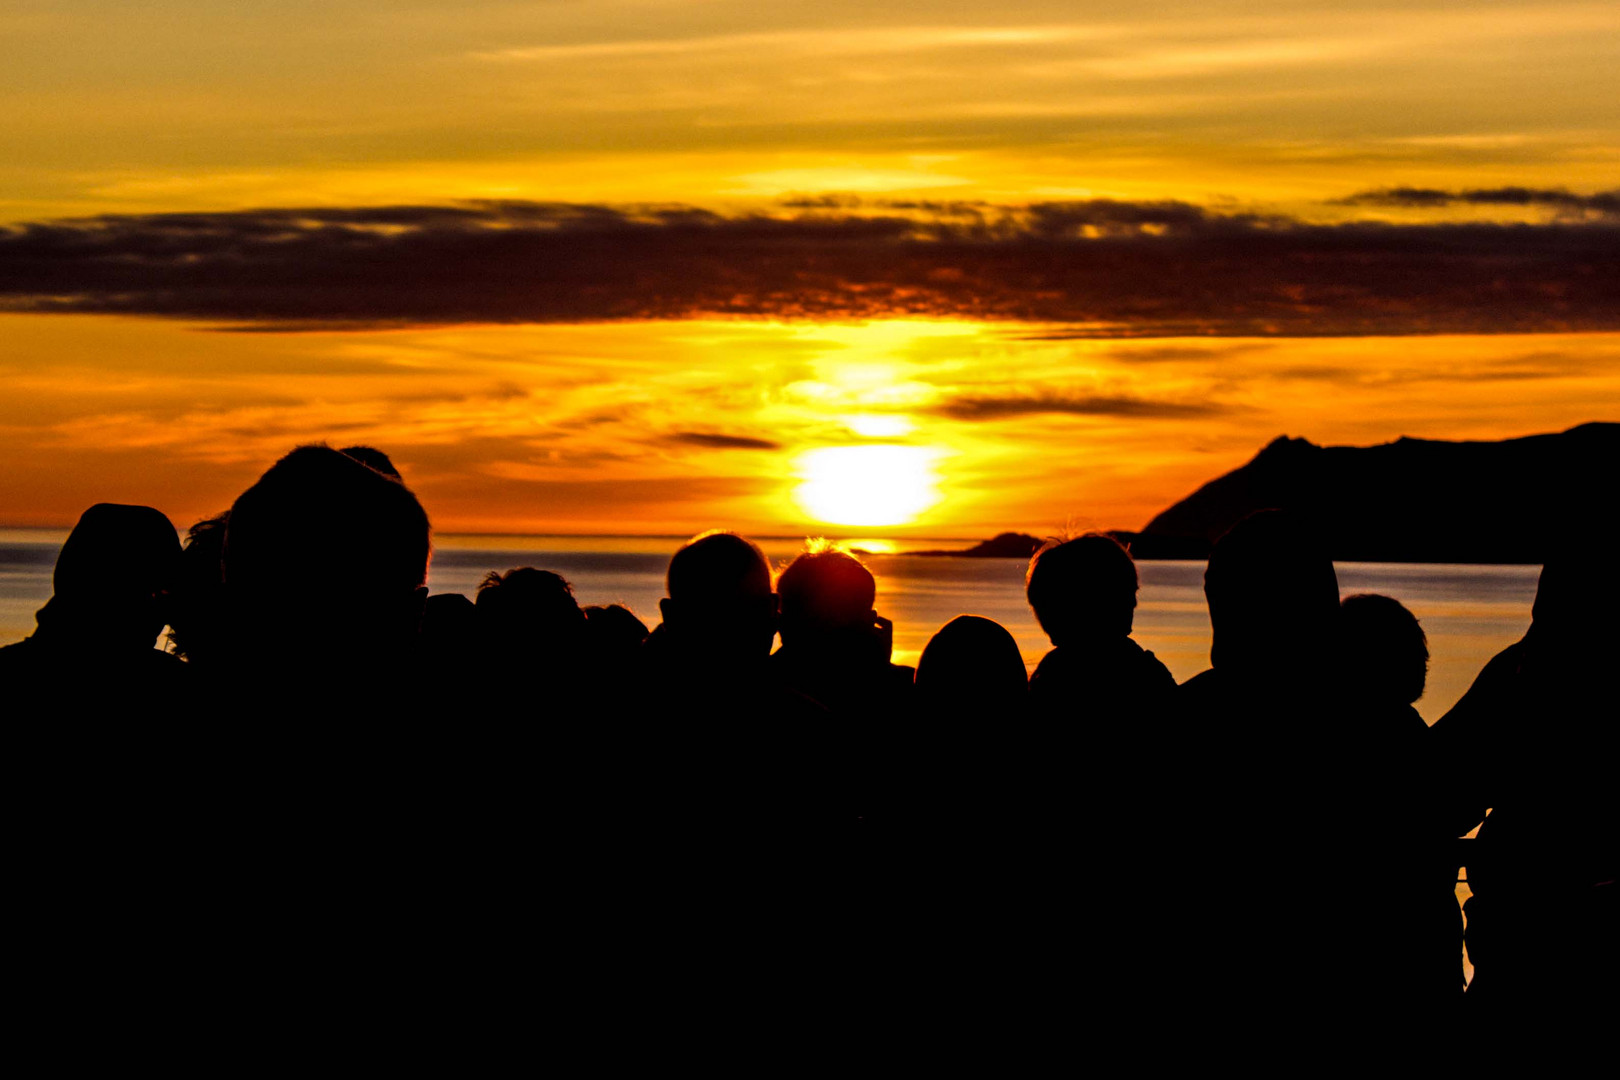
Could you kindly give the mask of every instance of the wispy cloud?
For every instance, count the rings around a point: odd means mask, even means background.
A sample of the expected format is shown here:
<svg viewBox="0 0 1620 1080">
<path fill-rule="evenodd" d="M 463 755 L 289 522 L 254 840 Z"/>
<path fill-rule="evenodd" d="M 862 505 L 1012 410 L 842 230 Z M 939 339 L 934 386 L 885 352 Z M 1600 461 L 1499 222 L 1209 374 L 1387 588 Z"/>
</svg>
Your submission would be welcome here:
<svg viewBox="0 0 1620 1080">
<path fill-rule="evenodd" d="M 1186 202 L 1089 200 L 1009 206 L 851 201 L 735 216 L 687 205 L 625 206 L 513 202 L 115 216 L 46 222 L 0 229 L 0 309 L 40 312 L 117 312 L 181 317 L 274 328 L 689 319 L 705 316 L 840 321 L 917 316 L 1064 324 L 1074 336 L 1389 334 L 1620 329 L 1620 223 L 1605 211 L 1615 196 L 1504 188 L 1455 194 L 1455 199 L 1536 199 L 1593 210 L 1577 219 L 1530 225 L 1359 222 L 1326 226 L 1274 215 L 1216 211 Z M 1352 198 L 1430 199 L 1421 188 Z"/>
<path fill-rule="evenodd" d="M 688 446 L 711 449 L 773 450 L 780 449 L 780 443 L 759 438 L 718 433 L 698 432 L 677 432 L 665 437 L 665 441 Z"/>
<path fill-rule="evenodd" d="M 971 421 L 991 421 L 1039 414 L 1175 419 L 1215 415 L 1229 411 L 1226 407 L 1212 402 L 1189 403 L 1148 399 L 1122 395 L 1103 395 L 1042 391 L 1023 394 L 986 396 L 966 395 L 949 398 L 933 407 L 931 411 L 954 420 Z"/>
</svg>

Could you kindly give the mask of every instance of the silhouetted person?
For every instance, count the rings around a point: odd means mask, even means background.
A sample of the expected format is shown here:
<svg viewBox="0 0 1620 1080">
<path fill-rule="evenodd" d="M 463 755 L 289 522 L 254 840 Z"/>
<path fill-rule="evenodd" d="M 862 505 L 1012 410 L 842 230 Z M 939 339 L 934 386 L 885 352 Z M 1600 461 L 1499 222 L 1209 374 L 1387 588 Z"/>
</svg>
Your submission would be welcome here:
<svg viewBox="0 0 1620 1080">
<path fill-rule="evenodd" d="M 1612 1020 L 1616 995 L 1617 874 L 1620 870 L 1620 788 L 1615 779 L 1617 713 L 1612 664 L 1620 651 L 1620 587 L 1610 543 L 1595 521 L 1557 538 L 1541 574 L 1528 633 L 1489 662 L 1461 700 L 1433 727 L 1447 757 L 1456 834 L 1483 820 L 1468 862 L 1467 947 L 1475 972 L 1466 997 L 1470 1006 L 1528 1026 L 1503 1030 L 1529 1036 L 1538 1018 L 1598 1017 Z"/>
<path fill-rule="evenodd" d="M 1049 543 L 1034 554 L 1026 578 L 1026 595 L 1038 621 L 1054 645 L 1029 679 L 1030 706 L 1038 716 L 1111 724 L 1155 718 L 1161 714 L 1176 684 L 1162 662 L 1131 639 L 1139 583 L 1135 564 L 1126 548 L 1105 534 L 1089 534 L 1073 540 Z"/>
<path fill-rule="evenodd" d="M 161 926 L 172 969 L 251 1010 L 296 999 L 335 1012 L 366 1001 L 431 996 L 452 985 L 486 1009 L 502 1008 L 513 958 L 524 955 L 535 900 L 536 863 L 549 866 L 550 838 L 568 832 L 573 806 L 553 802 L 543 769 L 561 767 L 537 751 L 530 725 L 485 711 L 476 681 L 452 711 L 420 663 L 419 636 L 430 542 L 428 517 L 402 482 L 327 446 L 304 446 L 283 457 L 233 503 L 226 529 L 223 566 L 230 634 L 207 725 L 194 727 L 201 748 L 178 778 L 191 813 L 163 840 L 176 850 L 176 866 L 159 885 L 169 915 Z"/>
<path fill-rule="evenodd" d="M 297 707 L 304 713 L 363 705 L 374 709 L 409 698 L 408 670 L 420 621 L 430 549 L 429 522 L 416 497 L 399 481 L 327 446 L 304 446 L 285 456 L 234 502 L 226 529 L 223 569 L 229 617 L 231 675 L 249 708 Z"/>
<path fill-rule="evenodd" d="M 1244 518 L 1217 541 L 1209 558 L 1204 582 L 1213 631 L 1210 668 L 1179 687 L 1162 752 L 1165 771 L 1157 788 L 1178 825 L 1169 852 L 1183 868 L 1193 900 L 1186 908 L 1192 983 L 1212 989 L 1197 1001 L 1212 1022 L 1256 1009 L 1267 1015 L 1332 1011 L 1332 969 L 1318 950 L 1325 927 L 1343 925 L 1351 915 L 1319 901 L 1325 890 L 1317 845 L 1350 834 L 1352 802 L 1335 744 L 1345 724 L 1335 650 L 1339 598 L 1335 569 L 1314 534 L 1288 513 L 1269 509 Z"/>
<path fill-rule="evenodd" d="M 612 843 L 595 843 L 604 865 L 590 876 L 606 892 L 596 900 L 611 958 L 590 965 L 611 983 L 615 963 L 632 964 L 643 990 L 679 1014 L 730 1015 L 757 1007 L 762 986 L 783 1009 L 798 1009 L 827 988 L 808 969 L 826 962 L 825 943 L 842 925 L 848 876 L 827 863 L 826 831 L 848 832 L 854 813 L 837 741 L 815 705 L 772 684 L 765 669 L 776 628 L 776 604 L 767 561 L 756 545 L 731 532 L 700 534 L 674 554 L 669 564 L 662 622 L 642 645 L 640 669 L 603 686 L 603 703 L 628 697 L 628 715 L 606 732 L 603 790 L 592 805 Z"/>
<path fill-rule="evenodd" d="M 1358 779 L 1353 833 L 1343 838 L 1345 850 L 1335 861 L 1337 884 L 1352 922 L 1334 929 L 1340 987 L 1395 1010 L 1421 1013 L 1457 1003 L 1464 984 L 1462 962 L 1462 915 L 1455 896 L 1457 850 L 1443 813 L 1444 778 L 1436 739 L 1412 705 L 1424 693 L 1429 655 L 1426 636 L 1414 615 L 1392 597 L 1360 593 L 1343 599 L 1340 610 L 1339 643 L 1346 722 L 1341 741 L 1346 770 Z"/>
<path fill-rule="evenodd" d="M 227 512 L 199 521 L 190 527 L 180 559 L 176 585 L 171 598 L 169 620 L 170 628 L 169 639 L 173 653 L 192 663 L 206 666 L 217 659 L 225 614 L 222 564 Z"/>
<path fill-rule="evenodd" d="M 37 722 L 47 716 L 127 722 L 176 702 L 166 698 L 179 690 L 185 678 L 184 664 L 153 646 L 166 623 L 169 595 L 175 581 L 181 552 L 175 528 L 163 514 L 151 507 L 102 503 L 86 510 L 64 543 L 54 569 L 52 599 L 37 612 L 37 631 L 22 642 L 0 649 L 0 680 L 11 708 Z"/>
<path fill-rule="evenodd" d="M 184 801 L 186 812 L 199 813 L 199 801 L 179 797 L 174 760 L 191 745 L 184 735 L 192 705 L 192 674 L 181 660 L 155 648 L 181 552 L 175 528 L 162 513 L 146 506 L 98 504 L 84 512 L 57 555 L 52 599 L 38 612 L 35 634 L 0 650 L 0 693 L 4 694 L 6 792 L 12 820 L 7 839 L 8 917 L 17 932 L 7 954 L 13 981 L 37 1001 L 51 1002 L 51 1015 L 83 1017 L 86 1004 L 118 1017 L 153 989 L 153 973 L 173 971 L 159 897 L 178 895 L 173 862 L 164 853 L 177 820 L 172 803 Z"/>
</svg>

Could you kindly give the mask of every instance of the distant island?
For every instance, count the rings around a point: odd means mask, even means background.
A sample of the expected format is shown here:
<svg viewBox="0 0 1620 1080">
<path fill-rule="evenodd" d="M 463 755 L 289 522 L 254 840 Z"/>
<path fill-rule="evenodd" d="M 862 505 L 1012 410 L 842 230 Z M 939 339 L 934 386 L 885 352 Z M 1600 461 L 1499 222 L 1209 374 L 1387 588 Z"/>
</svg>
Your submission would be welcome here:
<svg viewBox="0 0 1620 1080">
<path fill-rule="evenodd" d="M 1448 441 L 1407 438 L 1372 446 L 1318 446 L 1302 438 L 1278 437 L 1243 466 L 1213 480 L 1154 517 L 1141 531 L 1108 530 L 1140 559 L 1203 559 L 1216 539 L 1240 519 L 1260 509 L 1284 508 L 1312 520 L 1328 544 L 1332 558 L 1341 561 L 1535 564 L 1544 561 L 1549 537 L 1577 517 L 1596 527 L 1594 508 L 1611 503 L 1620 469 L 1620 423 L 1593 422 L 1563 432 L 1496 441 Z M 1027 559 L 1043 542 L 1025 533 L 1007 532 L 963 550 L 909 552 L 913 555 Z"/>
<path fill-rule="evenodd" d="M 1016 532 L 1003 532 L 991 539 L 980 542 L 967 549 L 955 550 L 924 550 L 907 552 L 908 555 L 927 557 L 1008 558 L 1028 559 L 1045 541 L 1030 535 Z"/>
</svg>

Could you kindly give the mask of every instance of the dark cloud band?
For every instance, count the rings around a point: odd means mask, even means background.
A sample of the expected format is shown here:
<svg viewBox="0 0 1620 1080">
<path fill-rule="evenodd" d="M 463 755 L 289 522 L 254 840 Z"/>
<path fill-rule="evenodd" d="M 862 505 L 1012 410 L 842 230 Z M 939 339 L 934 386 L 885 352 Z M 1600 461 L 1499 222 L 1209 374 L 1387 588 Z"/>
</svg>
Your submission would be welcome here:
<svg viewBox="0 0 1620 1080">
<path fill-rule="evenodd" d="M 1217 213 L 1188 203 L 1096 200 L 1011 207 L 965 204 L 840 202 L 732 217 L 688 206 L 619 207 L 516 202 L 103 217 L 0 228 L 0 308 L 14 311 L 139 313 L 276 329 L 329 327 L 747 317 L 833 319 L 927 316 L 1065 324 L 1073 334 L 1106 337 L 1182 335 L 1319 335 L 1620 330 L 1620 221 L 1599 217 L 1537 225 L 1356 223 L 1321 226 L 1283 217 Z"/>
<path fill-rule="evenodd" d="M 1510 186 L 1490 189 L 1471 189 L 1456 191 L 1424 188 L 1400 187 L 1361 192 L 1338 201 L 1343 205 L 1364 205 L 1418 208 L 1434 208 L 1458 205 L 1479 206 L 1545 207 L 1569 215 L 1620 219 L 1620 190 L 1581 195 L 1562 189 L 1541 189 Z"/>
<path fill-rule="evenodd" d="M 948 418 L 967 421 L 986 421 L 1041 414 L 1124 417 L 1144 419 L 1184 418 L 1211 415 L 1227 411 L 1224 407 L 1210 403 L 1193 404 L 1145 399 L 1133 397 L 1051 393 L 1033 393 L 1025 395 L 999 396 L 963 396 L 950 399 L 936 406 L 933 411 Z"/>
</svg>

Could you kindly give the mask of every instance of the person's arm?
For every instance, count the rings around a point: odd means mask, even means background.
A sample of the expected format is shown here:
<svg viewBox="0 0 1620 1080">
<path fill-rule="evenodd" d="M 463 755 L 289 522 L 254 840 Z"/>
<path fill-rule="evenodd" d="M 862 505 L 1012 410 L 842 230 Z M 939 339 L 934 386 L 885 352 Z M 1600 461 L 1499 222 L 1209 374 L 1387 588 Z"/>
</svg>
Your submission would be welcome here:
<svg viewBox="0 0 1620 1080">
<path fill-rule="evenodd" d="M 1490 660 L 1461 699 L 1427 731 L 1432 753 L 1437 812 L 1450 835 L 1459 836 L 1481 823 L 1490 804 L 1491 758 L 1501 744 L 1500 727 L 1511 704 L 1520 646 L 1514 645 Z"/>
</svg>

